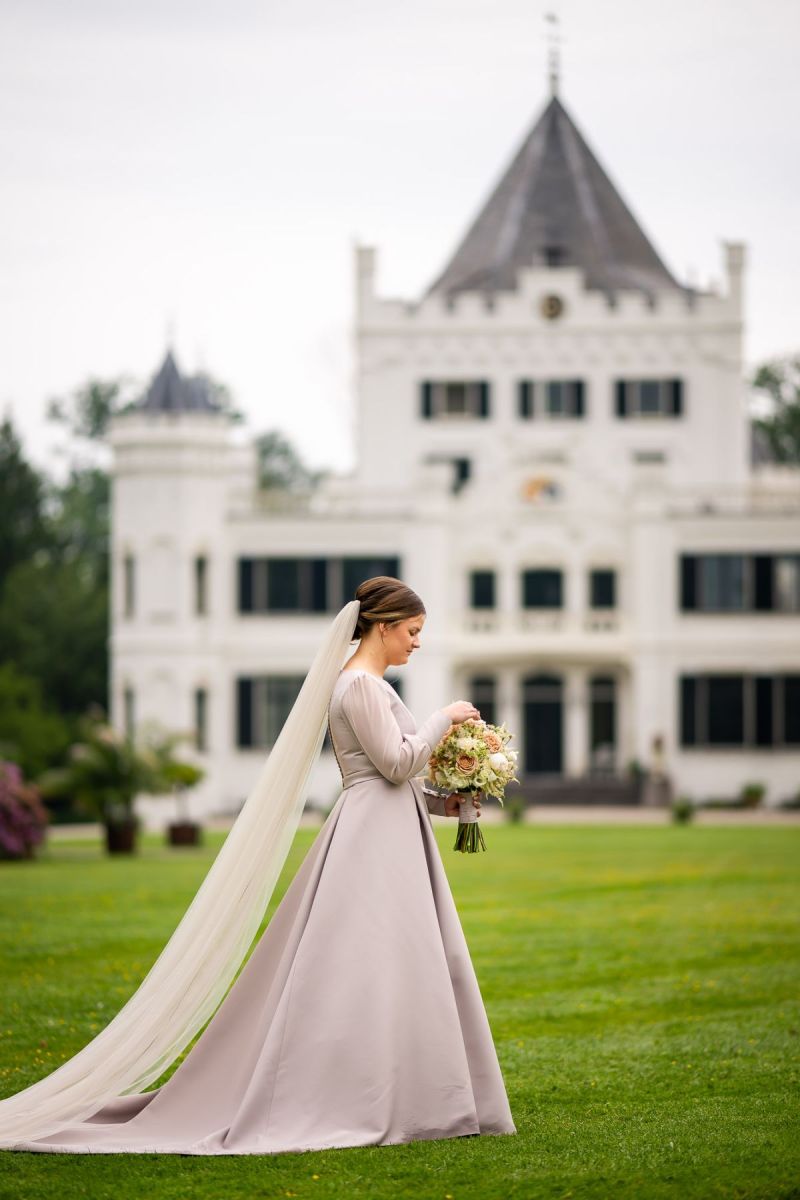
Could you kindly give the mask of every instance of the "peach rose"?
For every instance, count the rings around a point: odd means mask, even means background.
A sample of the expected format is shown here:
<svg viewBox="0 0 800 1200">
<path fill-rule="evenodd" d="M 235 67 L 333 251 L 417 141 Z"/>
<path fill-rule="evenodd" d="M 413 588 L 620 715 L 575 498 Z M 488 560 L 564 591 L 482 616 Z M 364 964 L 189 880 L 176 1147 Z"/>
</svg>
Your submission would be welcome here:
<svg viewBox="0 0 800 1200">
<path fill-rule="evenodd" d="M 502 740 L 492 731 L 488 731 L 483 735 L 483 739 L 491 752 L 499 752 L 502 746 Z"/>
<path fill-rule="evenodd" d="M 474 774 L 477 768 L 478 762 L 476 757 L 467 753 L 461 753 L 456 760 L 456 765 L 461 774 L 466 775 Z"/>
</svg>

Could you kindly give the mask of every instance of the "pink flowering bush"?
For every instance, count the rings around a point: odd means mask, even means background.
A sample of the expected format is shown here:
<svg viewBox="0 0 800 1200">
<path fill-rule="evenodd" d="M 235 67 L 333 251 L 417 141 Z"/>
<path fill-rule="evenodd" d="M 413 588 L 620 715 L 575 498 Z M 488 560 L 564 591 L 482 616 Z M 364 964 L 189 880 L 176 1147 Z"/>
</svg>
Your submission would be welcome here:
<svg viewBox="0 0 800 1200">
<path fill-rule="evenodd" d="M 0 760 L 0 859 L 20 859 L 32 857 L 36 846 L 44 840 L 48 816 L 37 789 L 24 781 L 20 768 L 14 763 Z"/>
</svg>

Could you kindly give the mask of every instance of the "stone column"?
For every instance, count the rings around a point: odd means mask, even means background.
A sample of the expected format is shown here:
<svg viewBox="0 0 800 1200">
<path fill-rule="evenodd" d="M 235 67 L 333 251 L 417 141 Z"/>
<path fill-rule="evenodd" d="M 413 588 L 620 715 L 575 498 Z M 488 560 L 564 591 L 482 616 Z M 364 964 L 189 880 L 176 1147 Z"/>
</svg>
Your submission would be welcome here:
<svg viewBox="0 0 800 1200">
<path fill-rule="evenodd" d="M 580 777 L 587 772 L 589 761 L 588 689 L 586 670 L 582 667 L 569 667 L 564 674 L 564 709 L 563 713 L 565 750 L 564 757 L 565 773 L 571 777 Z"/>
</svg>

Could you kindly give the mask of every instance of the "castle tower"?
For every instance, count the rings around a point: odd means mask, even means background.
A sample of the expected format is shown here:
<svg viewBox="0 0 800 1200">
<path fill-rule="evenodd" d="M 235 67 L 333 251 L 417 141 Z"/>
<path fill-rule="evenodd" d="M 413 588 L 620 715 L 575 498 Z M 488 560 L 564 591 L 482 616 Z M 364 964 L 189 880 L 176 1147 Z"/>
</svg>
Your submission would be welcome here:
<svg viewBox="0 0 800 1200">
<path fill-rule="evenodd" d="M 170 350 L 142 399 L 113 419 L 109 439 L 115 456 L 112 476 L 111 705 L 114 726 L 132 732 L 144 722 L 155 721 L 170 731 L 183 731 L 193 740 L 180 748 L 191 757 L 193 745 L 200 762 L 215 741 L 220 746 L 226 726 L 225 691 L 214 686 L 219 638 L 231 608 L 228 585 L 225 520 L 233 474 L 242 464 L 241 455 L 229 440 L 230 417 L 214 399 L 206 379 L 183 377 Z"/>
</svg>

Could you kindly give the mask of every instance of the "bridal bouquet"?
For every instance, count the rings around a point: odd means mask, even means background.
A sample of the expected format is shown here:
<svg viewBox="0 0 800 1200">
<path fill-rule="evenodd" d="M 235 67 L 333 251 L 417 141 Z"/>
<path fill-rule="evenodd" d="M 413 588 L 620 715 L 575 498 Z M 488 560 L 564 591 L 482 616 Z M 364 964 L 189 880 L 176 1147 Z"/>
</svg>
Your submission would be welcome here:
<svg viewBox="0 0 800 1200">
<path fill-rule="evenodd" d="M 450 726 L 433 751 L 428 761 L 428 780 L 464 797 L 460 802 L 458 831 L 454 848 L 462 852 L 472 852 L 487 848 L 477 820 L 477 812 L 471 801 L 474 795 L 480 792 L 496 797 L 502 805 L 506 785 L 513 780 L 518 781 L 514 775 L 518 751 L 507 748 L 512 735 L 504 724 L 499 726 L 480 720 L 470 719 L 459 724 Z"/>
</svg>

